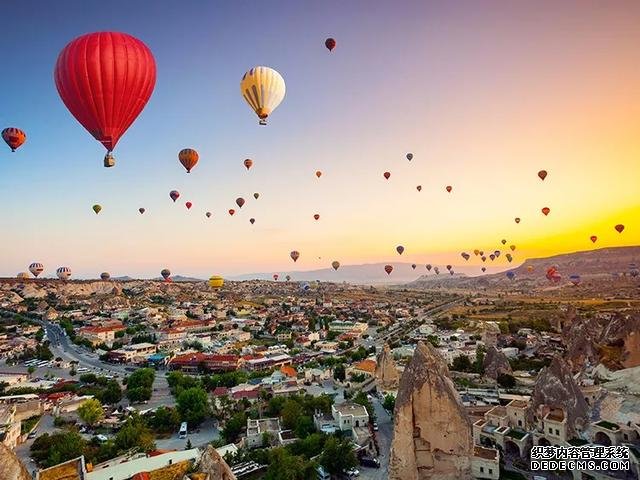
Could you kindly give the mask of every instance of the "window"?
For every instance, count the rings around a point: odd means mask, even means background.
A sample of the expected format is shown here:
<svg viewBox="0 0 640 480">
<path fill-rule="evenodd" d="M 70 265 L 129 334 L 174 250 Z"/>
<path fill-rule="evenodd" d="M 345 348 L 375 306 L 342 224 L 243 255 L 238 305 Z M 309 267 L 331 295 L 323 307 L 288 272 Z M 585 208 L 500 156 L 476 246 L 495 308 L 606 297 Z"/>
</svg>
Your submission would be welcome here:
<svg viewBox="0 0 640 480">
<path fill-rule="evenodd" d="M 549 434 L 552 434 L 553 432 L 553 430 L 550 426 L 548 429 Z"/>
<path fill-rule="evenodd" d="M 489 469 L 489 474 L 491 475 L 493 473 L 492 469 Z"/>
<path fill-rule="evenodd" d="M 518 420 L 518 426 L 522 426 L 522 420 Z"/>
<path fill-rule="evenodd" d="M 560 434 L 559 430 L 557 428 L 555 431 L 556 436 L 559 436 Z"/>
<path fill-rule="evenodd" d="M 483 473 L 484 471 L 484 467 L 481 466 L 480 468 L 480 472 Z"/>
</svg>

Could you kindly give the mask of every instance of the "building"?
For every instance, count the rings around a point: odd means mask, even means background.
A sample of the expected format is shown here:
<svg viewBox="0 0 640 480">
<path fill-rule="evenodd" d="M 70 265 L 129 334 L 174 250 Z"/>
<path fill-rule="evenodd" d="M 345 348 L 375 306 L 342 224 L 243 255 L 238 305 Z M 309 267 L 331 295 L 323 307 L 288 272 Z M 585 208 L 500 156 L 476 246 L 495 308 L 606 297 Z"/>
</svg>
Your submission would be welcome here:
<svg viewBox="0 0 640 480">
<path fill-rule="evenodd" d="M 499 405 L 492 408 L 484 414 L 484 418 L 474 422 L 472 427 L 474 444 L 492 448 L 497 446 L 507 453 L 523 457 L 531 446 L 532 436 L 525 428 L 525 414 L 527 407 L 527 402 L 520 400 L 512 400 L 508 405 L 504 406 Z"/>
<path fill-rule="evenodd" d="M 145 360 L 150 356 L 157 352 L 157 347 L 155 344 L 147 343 L 136 344 L 128 345 L 122 348 L 110 351 L 108 354 L 109 361 L 116 363 L 141 362 Z"/>
<path fill-rule="evenodd" d="M 500 476 L 500 455 L 498 449 L 486 448 L 481 446 L 475 445 L 471 464 L 473 477 L 477 479 L 482 479 L 499 480 Z"/>
<path fill-rule="evenodd" d="M 174 356 L 169 362 L 169 368 L 174 370 L 179 369 L 186 373 L 197 373 L 200 371 L 221 372 L 234 371 L 241 367 L 244 362 L 239 356 L 235 355 L 206 354 L 198 352 Z"/>
<path fill-rule="evenodd" d="M 347 401 L 347 402 L 332 405 L 332 415 L 337 424 L 338 428 L 343 431 L 350 430 L 355 427 L 364 427 L 368 426 L 369 420 L 369 416 L 365 407 L 356 403 Z"/>
<path fill-rule="evenodd" d="M 124 330 L 124 326 L 87 326 L 79 329 L 78 336 L 91 342 L 95 346 L 103 343 L 107 345 L 111 345 L 115 339 L 116 332 Z"/>
<path fill-rule="evenodd" d="M 281 430 L 279 418 L 267 418 L 263 419 L 247 419 L 246 447 L 251 448 L 258 448 L 266 446 L 266 440 L 269 439 L 271 443 L 275 443 Z"/>
<path fill-rule="evenodd" d="M 288 365 L 292 365 L 292 359 L 289 355 L 285 354 L 280 354 L 267 357 L 254 358 L 247 360 L 245 364 L 245 368 L 250 371 L 255 371 L 266 370 L 274 368 L 279 368 Z"/>
</svg>

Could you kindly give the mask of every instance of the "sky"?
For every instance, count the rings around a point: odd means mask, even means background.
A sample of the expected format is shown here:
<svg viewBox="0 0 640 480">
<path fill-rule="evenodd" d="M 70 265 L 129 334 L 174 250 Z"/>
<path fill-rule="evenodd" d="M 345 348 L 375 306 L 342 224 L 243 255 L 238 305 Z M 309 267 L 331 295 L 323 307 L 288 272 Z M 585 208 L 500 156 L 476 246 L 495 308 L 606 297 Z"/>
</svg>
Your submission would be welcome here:
<svg viewBox="0 0 640 480">
<path fill-rule="evenodd" d="M 45 264 L 45 275 L 52 275 L 58 266 L 69 266 L 77 278 L 92 278 L 107 270 L 113 275 L 156 276 L 164 267 L 182 275 L 236 274 L 265 271 L 304 270 L 329 267 L 333 259 L 348 264 L 396 261 L 462 265 L 461 251 L 504 249 L 501 238 L 516 246 L 514 264 L 529 258 L 600 247 L 640 244 L 640 1 L 559 1 L 321 1 L 111 1 L 106 9 L 101 1 L 27 1 L 0 18 L 0 39 L 6 53 L 0 77 L 0 127 L 15 126 L 27 132 L 27 142 L 15 153 L 0 147 L 0 276 L 13 276 L 36 260 Z M 157 83 L 148 105 L 117 145 L 115 168 L 102 168 L 104 149 L 69 113 L 56 92 L 52 74 L 58 52 L 77 35 L 100 30 L 124 31 L 144 41 L 153 52 L 157 66 Z M 285 99 L 263 128 L 238 92 L 242 74 L 255 65 L 271 66 L 283 75 L 287 88 Z M 199 150 L 200 162 L 189 175 L 177 161 L 178 150 L 188 147 Z M 331 54 L 323 45 L 326 37 L 335 37 L 338 46 Z M 178 189 L 182 196 L 174 205 L 167 193 Z M 247 172 L 242 161 L 252 157 L 255 166 Z M 301 253 L 295 265 L 288 256 L 291 249 Z M 541 168 L 550 172 L 544 183 L 536 175 Z M 240 196 L 247 200 L 242 210 L 233 203 Z M 98 216 L 90 208 L 97 202 L 104 208 Z M 402 258 L 394 251 L 397 244 L 406 247 Z M 621 235 L 613 227 L 620 222 L 627 227 Z M 479 271 L 480 261 L 473 257 L 469 262 Z M 504 256 L 491 265 L 507 266 Z M 546 218 L 539 210 L 546 206 L 552 210 Z"/>
</svg>

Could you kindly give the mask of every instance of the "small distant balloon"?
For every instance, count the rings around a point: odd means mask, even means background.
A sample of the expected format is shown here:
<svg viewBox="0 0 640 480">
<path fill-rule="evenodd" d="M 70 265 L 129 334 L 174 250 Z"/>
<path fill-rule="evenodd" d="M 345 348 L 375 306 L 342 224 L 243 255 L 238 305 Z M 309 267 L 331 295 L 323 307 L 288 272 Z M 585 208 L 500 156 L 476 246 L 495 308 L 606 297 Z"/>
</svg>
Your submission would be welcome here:
<svg viewBox="0 0 640 480">
<path fill-rule="evenodd" d="M 332 38 L 327 38 L 325 41 L 325 47 L 331 52 L 336 46 L 336 40 Z"/>
<path fill-rule="evenodd" d="M 199 154 L 196 150 L 189 148 L 185 148 L 180 151 L 178 155 L 179 160 L 188 173 L 193 169 L 198 162 L 199 158 Z"/>
<path fill-rule="evenodd" d="M 420 192 L 422 190 L 422 186 L 421 185 L 417 185 L 419 186 L 416 186 L 417 191 Z"/>
<path fill-rule="evenodd" d="M 470 255 L 468 253 L 464 252 L 462 252 L 461 255 L 466 261 L 468 261 L 470 257 Z"/>
<path fill-rule="evenodd" d="M 425 266 L 428 271 L 431 271 L 432 269 L 432 265 L 430 264 L 428 264 Z"/>
<path fill-rule="evenodd" d="M 546 207 L 545 207 L 541 209 L 542 213 L 546 216 L 550 213 L 550 208 Z"/>
<path fill-rule="evenodd" d="M 286 274 L 285 279 L 287 282 L 291 280 L 291 276 L 290 275 L 287 275 Z"/>
<path fill-rule="evenodd" d="M 210 212 L 206 212 L 205 215 L 208 219 L 209 218 L 212 216 L 212 213 Z"/>
<path fill-rule="evenodd" d="M 110 274 L 107 272 L 102 272 L 100 276 L 101 280 L 106 281 L 110 279 Z"/>
<path fill-rule="evenodd" d="M 290 252 L 290 257 L 294 260 L 292 261 L 297 262 L 298 257 L 299 259 L 300 253 L 297 251 L 295 250 Z"/>
<path fill-rule="evenodd" d="M 249 221 L 252 225 L 255 223 L 255 218 L 250 218 Z"/>
<path fill-rule="evenodd" d="M 412 269 L 415 270 L 417 266 L 415 263 L 411 265 Z"/>
<path fill-rule="evenodd" d="M 256 192 L 256 193 L 253 194 L 254 198 L 255 199 L 257 200 L 259 198 L 260 194 Z"/>
<path fill-rule="evenodd" d="M 278 274 L 273 274 L 272 278 L 276 281 L 278 280 L 279 276 Z"/>
<path fill-rule="evenodd" d="M 161 275 L 166 282 L 170 277 L 171 273 L 170 270 L 165 268 L 166 269 L 161 270 Z"/>
<path fill-rule="evenodd" d="M 246 169 L 248 170 L 252 167 L 253 163 L 254 162 L 250 159 L 245 159 L 243 163 Z"/>
<path fill-rule="evenodd" d="M 590 238 L 590 240 L 593 242 L 591 243 L 595 243 L 597 241 L 598 237 L 594 235 L 593 234 Z"/>
<path fill-rule="evenodd" d="M 146 209 L 142 207 L 138 209 L 138 210 L 140 214 L 144 214 L 146 210 Z"/>
<path fill-rule="evenodd" d="M 414 158 L 412 157 L 414 157 L 412 153 L 407 153 L 406 156 L 407 160 L 410 161 Z"/>
<path fill-rule="evenodd" d="M 99 214 L 102 209 L 101 205 L 97 204 L 94 204 L 92 208 L 95 213 L 95 214 Z"/>
<path fill-rule="evenodd" d="M 39 274 L 43 272 L 44 268 L 43 264 L 42 264 L 38 262 L 34 262 L 29 265 L 29 270 L 33 276 L 37 278 Z"/>
<path fill-rule="evenodd" d="M 320 216 L 319 214 L 314 214 L 313 217 L 316 221 L 319 220 Z"/>
<path fill-rule="evenodd" d="M 385 265 L 384 269 L 387 274 L 390 275 L 393 270 L 393 266 L 391 265 Z"/>
<path fill-rule="evenodd" d="M 12 126 L 7 128 L 3 129 L 1 135 L 3 139 L 11 149 L 12 152 L 15 152 L 26 140 L 26 134 L 21 130 Z"/>
<path fill-rule="evenodd" d="M 504 246 L 507 242 L 507 241 L 506 239 L 502 239 L 501 242 Z"/>
<path fill-rule="evenodd" d="M 178 191 L 174 190 L 172 190 L 169 194 L 170 197 L 174 202 L 180 197 L 180 193 Z"/>
<path fill-rule="evenodd" d="M 507 277 L 511 280 L 512 280 L 516 277 L 516 273 L 512 271 L 508 271 L 506 274 Z"/>
<path fill-rule="evenodd" d="M 235 210 L 233 209 L 229 209 L 228 212 L 230 216 L 233 216 L 235 214 Z"/>
<path fill-rule="evenodd" d="M 482 255 L 484 256 L 481 256 L 481 258 L 482 262 L 486 262 L 486 258 L 487 260 L 486 256 Z"/>
<path fill-rule="evenodd" d="M 388 180 L 390 178 L 391 174 L 391 173 L 387 171 L 383 173 L 384 178 Z"/>
<path fill-rule="evenodd" d="M 547 176 L 547 171 L 545 170 L 540 170 L 538 173 L 538 177 L 542 180 L 544 181 Z"/>
<path fill-rule="evenodd" d="M 449 272 L 452 268 L 452 265 L 446 265 L 446 268 Z"/>
<path fill-rule="evenodd" d="M 496 257 L 495 256 L 493 253 L 489 255 L 490 260 L 493 261 L 494 261 Z"/>
<path fill-rule="evenodd" d="M 186 208 L 189 209 L 192 207 L 192 202 L 188 201 L 185 204 Z"/>
<path fill-rule="evenodd" d="M 405 249 L 402 245 L 398 245 L 396 248 L 397 253 L 401 255 L 403 254 L 401 253 L 403 253 Z"/>
<path fill-rule="evenodd" d="M 316 177 L 319 178 L 322 176 L 322 172 L 318 170 L 318 171 L 315 172 Z"/>
<path fill-rule="evenodd" d="M 340 262 L 336 261 L 333 261 L 332 264 L 331 263 L 333 269 L 337 271 L 340 266 Z"/>
<path fill-rule="evenodd" d="M 515 218 L 515 223 L 518 224 L 520 223 L 521 219 L 518 217 Z"/>
<path fill-rule="evenodd" d="M 509 247 L 511 251 L 515 251 L 516 247 L 515 245 L 510 245 L 510 247 Z"/>
<path fill-rule="evenodd" d="M 450 193 L 452 190 L 452 186 L 448 185 L 450 186 L 446 186 L 446 191 Z"/>
<path fill-rule="evenodd" d="M 240 209 L 245 204 L 245 200 L 241 197 L 240 197 L 236 199 L 236 203 Z"/>
<path fill-rule="evenodd" d="M 624 232 L 625 226 L 623 224 L 619 224 L 614 227 L 615 229 L 618 233 L 622 233 L 623 230 Z"/>
<path fill-rule="evenodd" d="M 486 267 L 481 267 L 481 271 L 484 272 L 486 272 Z"/>
</svg>

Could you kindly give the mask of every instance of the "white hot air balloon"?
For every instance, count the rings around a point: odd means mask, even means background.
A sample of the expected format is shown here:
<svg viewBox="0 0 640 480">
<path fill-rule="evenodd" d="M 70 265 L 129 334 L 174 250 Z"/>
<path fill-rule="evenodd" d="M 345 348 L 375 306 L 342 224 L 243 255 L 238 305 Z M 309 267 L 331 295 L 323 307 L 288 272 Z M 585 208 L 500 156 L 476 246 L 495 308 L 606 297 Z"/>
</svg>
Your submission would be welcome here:
<svg viewBox="0 0 640 480">
<path fill-rule="evenodd" d="M 56 271 L 57 277 L 61 280 L 66 280 L 70 278 L 71 276 L 71 269 L 68 267 L 59 267 Z"/>
<path fill-rule="evenodd" d="M 38 262 L 33 263 L 29 265 L 29 270 L 34 277 L 38 277 L 38 275 L 42 273 L 44 269 L 43 264 L 42 264 Z"/>
<path fill-rule="evenodd" d="M 268 67 L 262 66 L 257 66 L 246 72 L 242 78 L 240 85 L 241 94 L 245 100 L 254 111 L 259 118 L 261 125 L 266 125 L 266 119 L 284 99 L 286 88 L 283 77 L 276 71 Z"/>
<path fill-rule="evenodd" d="M 28 273 L 26 272 L 21 272 L 17 274 L 17 279 L 22 280 L 27 280 L 30 278 Z"/>
</svg>

